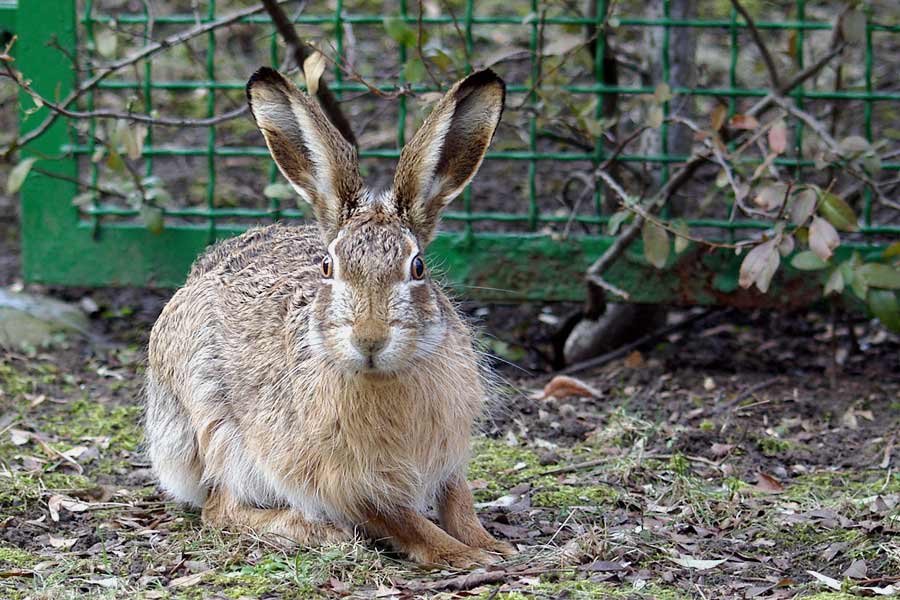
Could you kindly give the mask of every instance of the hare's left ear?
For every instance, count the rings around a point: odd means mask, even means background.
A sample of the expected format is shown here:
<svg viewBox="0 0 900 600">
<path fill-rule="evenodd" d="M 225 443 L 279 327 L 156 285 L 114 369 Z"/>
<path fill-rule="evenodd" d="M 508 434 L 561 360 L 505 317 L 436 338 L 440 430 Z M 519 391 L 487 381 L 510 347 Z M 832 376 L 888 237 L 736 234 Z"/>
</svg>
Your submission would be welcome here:
<svg viewBox="0 0 900 600">
<path fill-rule="evenodd" d="M 433 237 L 441 210 L 461 192 L 478 171 L 499 122 L 503 110 L 505 95 L 505 83 L 491 70 L 481 70 L 456 83 L 438 103 L 413 138 L 402 150 L 394 180 L 394 201 L 398 213 L 422 242 L 427 244 Z"/>
</svg>

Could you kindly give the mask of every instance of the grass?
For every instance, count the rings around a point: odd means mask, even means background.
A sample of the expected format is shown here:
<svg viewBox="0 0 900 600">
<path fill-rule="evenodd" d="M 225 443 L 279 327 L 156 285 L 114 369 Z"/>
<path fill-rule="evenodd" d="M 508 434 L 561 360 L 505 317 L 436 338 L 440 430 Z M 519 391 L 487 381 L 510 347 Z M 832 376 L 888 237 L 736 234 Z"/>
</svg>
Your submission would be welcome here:
<svg viewBox="0 0 900 600">
<path fill-rule="evenodd" d="M 515 600 L 538 597 L 693 598 L 690 581 L 697 575 L 671 562 L 680 555 L 739 561 L 749 553 L 783 564 L 785 576 L 808 582 L 807 568 L 837 577 L 852 560 L 866 559 L 871 575 L 900 570 L 900 547 L 886 531 L 898 527 L 899 511 L 872 512 L 873 497 L 900 497 L 900 473 L 819 466 L 792 476 L 782 475 L 783 493 L 769 494 L 755 487 L 753 456 L 772 461 L 792 460 L 798 447 L 785 428 L 777 436 L 751 431 L 722 464 L 733 465 L 728 473 L 684 446 L 693 439 L 716 439 L 721 423 L 699 418 L 694 426 L 647 417 L 657 408 L 631 405 L 633 398 L 618 388 L 594 430 L 583 442 L 558 446 L 554 464 L 543 464 L 538 446 L 482 437 L 475 439 L 470 474 L 482 519 L 491 527 L 512 527 L 523 552 L 505 568 L 532 570 L 533 574 L 513 577 L 499 590 L 494 584 L 475 588 L 473 597 Z M 96 361 L 58 366 L 45 357 L 0 364 L 0 388 L 14 427 L 41 437 L 49 451 L 33 438 L 16 446 L 6 433 L 0 439 L 0 514 L 24 535 L 0 538 L 0 569 L 23 575 L 0 578 L 0 598 L 117 598 L 146 592 L 150 597 L 193 600 L 210 597 L 334 598 L 353 590 L 405 589 L 407 585 L 438 585 L 456 573 L 424 571 L 363 541 L 314 549 L 287 549 L 269 539 L 224 533 L 203 527 L 196 512 L 163 502 L 149 478 L 133 478 L 142 469 L 140 409 L 130 400 L 140 394 L 138 360 L 127 361 L 122 378 L 93 376 L 100 366 Z M 702 573 L 711 595 L 724 594 L 739 575 L 763 577 L 771 573 L 749 562 L 742 570 L 730 571 L 727 564 Z M 61 509 L 59 523 L 48 521 L 47 500 L 55 493 L 96 504 L 90 511 L 73 513 Z M 597 562 L 629 565 L 607 582 L 585 566 Z M 81 446 L 91 450 L 77 459 L 84 471 L 78 474 L 55 454 Z M 843 598 L 808 583 L 797 586 L 810 598 Z M 805 514 L 833 510 L 852 523 L 848 527 Z M 53 548 L 47 535 L 78 540 L 68 552 Z M 588 460 L 595 465 L 552 475 L 547 471 Z M 837 544 L 842 548 L 830 564 L 821 564 L 822 551 Z M 744 550 L 736 556 L 733 544 L 716 542 L 720 535 L 739 542 Z M 452 591 L 437 587 L 432 597 L 454 599 Z M 41 460 L 37 469 L 27 470 L 28 456 Z M 512 504 L 497 500 L 511 494 Z"/>
</svg>

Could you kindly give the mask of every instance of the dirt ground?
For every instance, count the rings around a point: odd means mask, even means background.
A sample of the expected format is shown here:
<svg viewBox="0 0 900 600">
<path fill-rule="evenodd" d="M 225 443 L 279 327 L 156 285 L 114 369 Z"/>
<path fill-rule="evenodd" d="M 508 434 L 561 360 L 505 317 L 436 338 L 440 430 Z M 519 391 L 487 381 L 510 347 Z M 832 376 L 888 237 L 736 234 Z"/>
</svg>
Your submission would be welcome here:
<svg viewBox="0 0 900 600">
<path fill-rule="evenodd" d="M 837 598 L 895 592 L 900 586 L 900 452 L 895 445 L 900 422 L 899 340 L 864 322 L 854 323 L 855 350 L 846 324 L 838 328 L 836 388 L 831 388 L 826 374 L 833 357 L 829 320 L 817 315 L 714 313 L 656 345 L 561 384 L 560 379 L 543 395 L 554 374 L 539 369 L 553 327 L 572 306 L 467 306 L 483 328 L 486 346 L 532 368 L 527 372 L 496 359 L 505 394 L 477 437 L 470 477 L 483 521 L 492 533 L 517 545 L 521 554 L 505 563 L 471 573 L 422 570 L 382 548 L 364 542 L 314 549 L 285 549 L 269 539 L 206 529 L 195 512 L 168 502 L 157 491 L 141 447 L 141 385 L 146 337 L 167 293 L 141 290 L 61 290 L 42 290 L 73 301 L 89 297 L 99 307 L 92 320 L 100 342 L 71 341 L 55 348 L 3 352 L 0 362 L 0 598 L 471 598 L 517 600 L 528 598 Z"/>
</svg>

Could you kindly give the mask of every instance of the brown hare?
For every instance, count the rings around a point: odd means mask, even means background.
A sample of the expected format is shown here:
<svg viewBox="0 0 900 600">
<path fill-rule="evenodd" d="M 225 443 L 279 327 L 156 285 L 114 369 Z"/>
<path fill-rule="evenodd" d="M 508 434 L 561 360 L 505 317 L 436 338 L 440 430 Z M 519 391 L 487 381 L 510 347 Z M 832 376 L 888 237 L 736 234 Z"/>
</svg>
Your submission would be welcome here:
<svg viewBox="0 0 900 600">
<path fill-rule="evenodd" d="M 319 227 L 272 226 L 254 229 L 214 246 L 194 264 L 187 281 L 165 307 L 150 335 L 146 426 L 149 456 L 162 487 L 176 499 L 200 507 L 206 524 L 272 533 L 306 544 L 349 539 L 355 530 L 390 543 L 417 562 L 465 567 L 489 563 L 515 550 L 490 536 L 478 521 L 465 477 L 474 422 L 481 412 L 487 389 L 469 330 L 441 289 L 431 280 L 423 255 L 434 235 L 441 210 L 464 189 L 479 168 L 500 119 L 505 98 L 505 83 L 489 69 L 475 73 L 452 86 L 401 153 L 392 189 L 378 194 L 366 189 L 359 173 L 356 151 L 329 122 L 317 104 L 274 69 L 262 68 L 249 79 L 246 91 L 252 113 L 281 172 L 314 211 Z M 443 529 L 422 515 L 429 505 L 436 507 Z"/>
</svg>

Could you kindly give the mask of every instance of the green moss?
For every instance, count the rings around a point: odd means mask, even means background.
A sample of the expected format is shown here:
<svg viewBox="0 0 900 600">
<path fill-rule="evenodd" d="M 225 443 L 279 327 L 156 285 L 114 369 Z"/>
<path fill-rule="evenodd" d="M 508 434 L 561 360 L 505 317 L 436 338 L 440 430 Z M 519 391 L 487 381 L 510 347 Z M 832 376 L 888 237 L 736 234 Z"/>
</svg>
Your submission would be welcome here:
<svg viewBox="0 0 900 600">
<path fill-rule="evenodd" d="M 567 574 L 563 580 L 557 581 L 542 581 L 521 592 L 504 592 L 486 591 L 477 598 L 484 600 L 491 598 L 498 600 L 532 600 L 537 597 L 560 598 L 566 598 L 570 600 L 595 600 L 599 598 L 624 598 L 633 599 L 680 600 L 692 597 L 676 590 L 658 587 L 654 584 L 648 584 L 637 593 L 632 585 L 619 585 L 608 583 L 597 583 L 584 579 L 574 580 L 572 574 Z"/>
<path fill-rule="evenodd" d="M 37 380 L 23 369 L 16 368 L 11 364 L 0 364 L 0 390 L 4 394 L 15 398 L 24 394 L 33 392 L 36 388 Z"/>
<path fill-rule="evenodd" d="M 86 437 L 109 437 L 110 447 L 117 451 L 123 450 L 134 451 L 138 446 L 142 438 L 141 419 L 141 408 L 136 406 L 109 406 L 86 399 L 80 399 L 69 405 L 67 410 L 51 415 L 45 430 L 64 440 L 77 442 Z"/>
<path fill-rule="evenodd" d="M 0 545 L 0 567 L 7 568 L 27 568 L 32 566 L 40 560 L 38 557 L 26 551 L 13 547 L 4 545 Z"/>
<path fill-rule="evenodd" d="M 838 508 L 847 503 L 882 494 L 891 494 L 900 493 L 900 473 L 895 473 L 887 480 L 879 473 L 868 473 L 856 471 L 840 472 L 815 473 L 801 476 L 789 481 L 782 498 L 799 503 L 803 506 Z"/>
<path fill-rule="evenodd" d="M 474 456 L 470 463 L 468 476 L 470 480 L 481 480 L 486 482 L 486 487 L 475 492 L 476 500 L 483 501 L 493 499 L 522 482 L 532 480 L 547 468 L 540 465 L 538 456 L 529 450 L 508 445 L 502 442 L 486 438 L 481 438 L 474 441 Z"/>
<path fill-rule="evenodd" d="M 10 477 L 2 479 L 3 484 L 0 488 L 0 513 L 13 514 L 24 514 L 40 501 L 43 490 L 58 490 L 81 489 L 93 487 L 88 479 L 81 475 L 52 472 L 32 474 L 13 473 Z"/>
<path fill-rule="evenodd" d="M 766 456 L 773 457 L 786 453 L 798 447 L 798 444 L 772 436 L 766 436 L 758 439 L 757 444 L 761 452 Z"/>
</svg>

